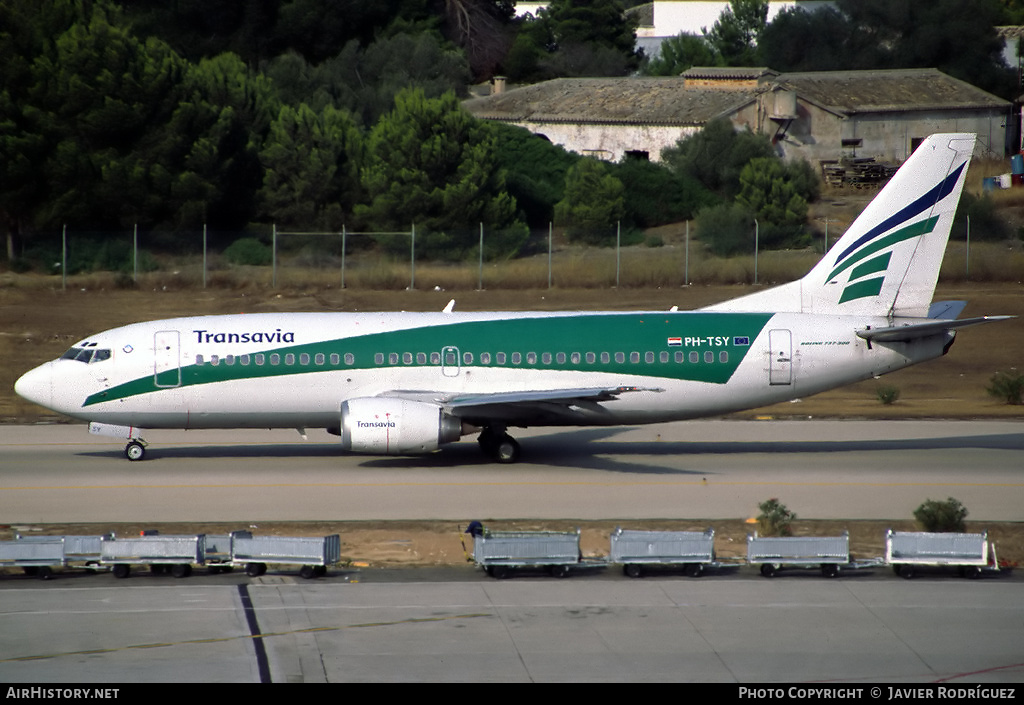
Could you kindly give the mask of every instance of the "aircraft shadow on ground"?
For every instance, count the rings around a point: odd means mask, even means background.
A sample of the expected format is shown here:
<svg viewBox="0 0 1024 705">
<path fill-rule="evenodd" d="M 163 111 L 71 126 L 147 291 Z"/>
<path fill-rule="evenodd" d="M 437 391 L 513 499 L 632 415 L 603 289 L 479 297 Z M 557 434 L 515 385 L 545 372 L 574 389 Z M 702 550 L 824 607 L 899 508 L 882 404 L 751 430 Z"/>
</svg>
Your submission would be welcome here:
<svg viewBox="0 0 1024 705">
<path fill-rule="evenodd" d="M 829 440 L 813 441 L 637 441 L 615 440 L 616 435 L 632 428 L 581 428 L 522 440 L 523 452 L 518 465 L 509 467 L 551 466 L 636 474 L 707 475 L 708 471 L 669 466 L 669 458 L 705 455 L 857 453 L 970 449 L 1024 451 L 1024 434 L 969 435 L 938 438 Z M 155 444 L 148 451 L 150 459 L 280 458 L 285 459 L 341 457 L 345 455 L 336 444 L 324 443 L 212 446 L 214 445 L 161 447 Z M 467 439 L 460 443 L 449 445 L 434 453 L 418 456 L 354 456 L 362 468 L 407 469 L 497 466 L 491 459 L 482 454 L 475 443 Z M 123 455 L 117 450 L 84 452 L 79 455 L 86 457 L 114 458 Z"/>
</svg>

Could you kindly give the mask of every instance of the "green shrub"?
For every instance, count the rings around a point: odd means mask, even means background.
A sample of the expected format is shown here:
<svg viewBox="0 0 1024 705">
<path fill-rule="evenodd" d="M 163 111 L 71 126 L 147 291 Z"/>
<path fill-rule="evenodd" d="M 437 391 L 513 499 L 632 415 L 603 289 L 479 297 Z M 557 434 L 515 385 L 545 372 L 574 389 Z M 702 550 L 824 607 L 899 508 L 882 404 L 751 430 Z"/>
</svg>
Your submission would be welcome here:
<svg viewBox="0 0 1024 705">
<path fill-rule="evenodd" d="M 1019 405 L 1024 404 L 1024 374 L 1014 370 L 1009 372 L 1001 371 L 992 376 L 987 390 L 990 395 L 1002 400 L 1011 405 Z"/>
<path fill-rule="evenodd" d="M 255 238 L 241 238 L 235 241 L 224 250 L 223 255 L 230 263 L 238 265 L 261 266 L 266 266 L 272 263 L 272 249 Z"/>
<path fill-rule="evenodd" d="M 772 498 L 758 505 L 761 512 L 757 518 L 760 534 L 764 536 L 792 536 L 791 523 L 798 517 L 792 512 L 776 498 Z"/>
<path fill-rule="evenodd" d="M 884 405 L 890 405 L 896 402 L 900 396 L 900 392 L 899 388 L 892 385 L 881 385 L 876 390 L 876 394 L 880 402 Z"/>
<path fill-rule="evenodd" d="M 927 500 L 914 511 L 914 517 L 924 530 L 928 532 L 965 532 L 964 520 L 968 513 L 967 509 L 957 500 L 951 497 L 944 501 Z"/>
<path fill-rule="evenodd" d="M 755 228 L 753 215 L 746 209 L 737 203 L 713 206 L 702 210 L 696 216 L 697 231 L 701 241 L 716 255 L 726 257 L 738 254 L 753 254 L 755 243 Z"/>
</svg>

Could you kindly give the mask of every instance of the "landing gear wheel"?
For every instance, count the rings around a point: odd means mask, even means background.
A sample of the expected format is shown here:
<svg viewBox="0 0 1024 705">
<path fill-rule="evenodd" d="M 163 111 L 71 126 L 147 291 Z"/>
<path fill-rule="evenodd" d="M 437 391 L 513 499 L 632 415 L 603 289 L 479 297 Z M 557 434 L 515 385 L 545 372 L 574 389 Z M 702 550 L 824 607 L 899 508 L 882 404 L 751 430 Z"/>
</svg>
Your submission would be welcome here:
<svg viewBox="0 0 1024 705">
<path fill-rule="evenodd" d="M 521 452 L 521 448 L 517 441 L 505 432 L 503 428 L 496 430 L 492 427 L 486 427 L 478 438 L 478 443 L 482 451 L 488 456 L 500 463 L 507 464 L 518 462 Z"/>
<path fill-rule="evenodd" d="M 494 448 L 494 457 L 499 463 L 508 464 L 515 463 L 519 458 L 521 454 L 521 448 L 517 441 L 505 433 L 497 442 Z"/>
<path fill-rule="evenodd" d="M 146 451 L 144 445 L 138 441 L 130 441 L 125 448 L 125 455 L 129 461 L 141 461 L 145 456 Z"/>
</svg>

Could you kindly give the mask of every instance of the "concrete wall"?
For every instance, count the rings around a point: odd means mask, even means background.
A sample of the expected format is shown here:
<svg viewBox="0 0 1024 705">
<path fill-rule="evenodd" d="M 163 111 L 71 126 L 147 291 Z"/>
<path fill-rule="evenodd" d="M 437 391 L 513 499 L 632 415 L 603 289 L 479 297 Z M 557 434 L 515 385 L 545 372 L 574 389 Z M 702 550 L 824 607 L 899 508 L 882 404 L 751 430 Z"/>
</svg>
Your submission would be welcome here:
<svg viewBox="0 0 1024 705">
<path fill-rule="evenodd" d="M 570 151 L 608 161 L 619 161 L 629 151 L 646 151 L 650 160 L 658 163 L 661 159 L 661 150 L 675 145 L 677 141 L 698 131 L 700 127 L 643 125 L 545 123 L 531 122 L 514 123 L 546 138 Z"/>
</svg>

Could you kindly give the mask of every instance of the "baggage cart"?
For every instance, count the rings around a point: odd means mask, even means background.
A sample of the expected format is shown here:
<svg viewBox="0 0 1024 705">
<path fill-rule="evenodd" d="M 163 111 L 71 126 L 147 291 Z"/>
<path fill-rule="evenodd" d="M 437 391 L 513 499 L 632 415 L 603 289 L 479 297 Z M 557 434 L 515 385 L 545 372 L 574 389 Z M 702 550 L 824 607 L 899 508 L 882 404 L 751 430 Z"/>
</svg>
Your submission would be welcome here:
<svg viewBox="0 0 1024 705">
<path fill-rule="evenodd" d="M 976 579 L 984 569 L 999 570 L 993 547 L 990 561 L 990 546 L 986 533 L 972 533 L 896 532 L 890 529 L 887 533 L 885 562 L 890 565 L 895 573 L 907 579 L 913 578 L 921 566 L 941 567 L 945 566 L 956 567 L 961 576 Z"/>
<path fill-rule="evenodd" d="M 824 577 L 837 577 L 843 568 L 853 567 L 850 561 L 848 533 L 844 532 L 840 537 L 760 537 L 756 535 L 747 535 L 747 562 L 752 565 L 759 565 L 761 574 L 766 577 L 774 577 L 783 567 L 819 568 Z"/>
<path fill-rule="evenodd" d="M 580 548 L 580 529 L 570 532 L 538 531 L 492 531 L 484 529 L 478 534 L 474 534 L 473 549 L 474 561 L 493 577 L 499 579 L 507 577 L 513 568 L 532 567 L 545 568 L 555 577 L 566 577 L 572 567 L 582 564 Z"/>
<path fill-rule="evenodd" d="M 202 565 L 204 561 L 205 534 L 190 536 L 169 536 L 158 535 L 122 538 L 102 538 L 100 564 L 110 566 L 116 578 L 127 578 L 130 574 L 132 565 L 148 565 L 151 571 L 156 573 L 168 571 L 176 578 L 182 578 L 191 575 L 193 565 Z"/>
<path fill-rule="evenodd" d="M 615 529 L 610 538 L 610 563 L 622 564 L 624 574 L 630 577 L 641 577 L 645 566 L 681 566 L 686 574 L 692 577 L 700 577 L 706 566 L 714 562 L 714 530 L 710 528 L 703 532 L 693 531 L 646 531 Z"/>
<path fill-rule="evenodd" d="M 64 566 L 69 567 L 75 565 L 94 570 L 100 568 L 101 542 L 104 538 L 108 539 L 113 538 L 113 534 L 97 535 L 60 535 L 56 536 L 38 535 L 29 535 L 15 534 L 16 541 L 30 542 L 49 541 L 55 539 L 62 539 L 64 547 Z"/>
<path fill-rule="evenodd" d="M 252 538 L 252 533 L 247 530 L 239 530 L 224 534 L 205 534 L 204 561 L 210 574 L 232 571 L 234 567 L 233 559 L 235 538 Z"/>
<path fill-rule="evenodd" d="M 266 573 L 268 564 L 300 565 L 300 576 L 307 579 L 325 575 L 328 566 L 340 562 L 340 536 L 335 534 L 323 537 L 297 537 L 263 536 L 235 537 L 232 550 L 232 563 L 245 565 L 247 574 L 251 577 L 257 577 Z"/>
<path fill-rule="evenodd" d="M 0 542 L 0 567 L 21 567 L 26 575 L 32 575 L 44 580 L 52 578 L 52 568 L 64 566 L 64 543 L 63 538 L 59 537 L 37 537 L 30 541 L 17 540 Z"/>
</svg>

